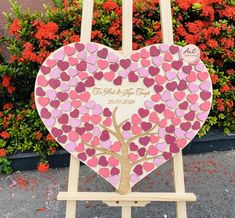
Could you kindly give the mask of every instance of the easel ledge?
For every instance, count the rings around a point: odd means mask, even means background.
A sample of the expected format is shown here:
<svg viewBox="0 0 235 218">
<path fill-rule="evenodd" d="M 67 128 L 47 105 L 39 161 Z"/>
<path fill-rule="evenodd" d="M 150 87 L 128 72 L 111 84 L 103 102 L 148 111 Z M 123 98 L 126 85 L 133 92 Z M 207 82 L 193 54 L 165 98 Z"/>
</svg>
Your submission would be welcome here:
<svg viewBox="0 0 235 218">
<path fill-rule="evenodd" d="M 132 202 L 134 201 L 143 202 L 164 201 L 173 202 L 186 201 L 196 201 L 196 196 L 192 193 L 179 193 L 163 192 L 156 193 L 146 192 L 131 192 L 127 194 L 123 195 L 120 194 L 115 192 L 60 192 L 57 197 L 58 200 L 62 200 L 91 201 L 114 201 L 112 202 L 120 201 Z"/>
</svg>

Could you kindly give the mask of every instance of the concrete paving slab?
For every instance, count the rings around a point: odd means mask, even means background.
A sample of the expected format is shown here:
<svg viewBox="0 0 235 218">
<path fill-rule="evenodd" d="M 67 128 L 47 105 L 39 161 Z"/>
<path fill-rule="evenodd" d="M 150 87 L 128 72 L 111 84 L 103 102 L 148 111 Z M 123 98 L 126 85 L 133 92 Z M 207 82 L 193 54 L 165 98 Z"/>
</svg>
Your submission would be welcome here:
<svg viewBox="0 0 235 218">
<path fill-rule="evenodd" d="M 218 152 L 196 155 L 188 155 L 184 156 L 186 191 L 195 193 L 197 197 L 197 202 L 187 204 L 188 218 L 235 218 L 235 151 L 228 152 Z M 60 191 L 66 191 L 67 187 L 68 172 L 68 168 L 52 169 L 46 173 L 41 173 L 34 171 L 17 172 L 9 176 L 0 174 L 0 218 L 61 218 L 65 217 L 65 202 L 56 200 L 57 193 Z M 170 161 L 158 169 L 134 186 L 133 191 L 145 191 L 155 192 L 174 191 L 172 163 Z M 100 202 L 82 202 L 78 204 L 77 218 L 119 218 L 121 215 L 121 208 L 110 207 Z M 175 208 L 175 203 L 156 202 L 148 205 L 142 208 L 132 208 L 132 218 L 172 218 L 176 217 Z M 79 191 L 113 191 L 113 187 L 85 166 L 81 166 Z"/>
</svg>

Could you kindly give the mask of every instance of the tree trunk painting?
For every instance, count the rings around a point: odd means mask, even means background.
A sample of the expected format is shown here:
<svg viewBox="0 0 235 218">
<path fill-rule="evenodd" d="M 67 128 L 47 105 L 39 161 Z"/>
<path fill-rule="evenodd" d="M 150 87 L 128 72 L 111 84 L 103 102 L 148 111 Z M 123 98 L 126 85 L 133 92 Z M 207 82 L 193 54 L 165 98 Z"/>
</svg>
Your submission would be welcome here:
<svg viewBox="0 0 235 218">
<path fill-rule="evenodd" d="M 148 158 L 147 157 L 147 151 L 144 157 L 135 161 L 130 161 L 129 156 L 129 148 L 130 144 L 141 137 L 148 136 L 155 133 L 152 133 L 157 126 L 157 125 L 154 126 L 147 131 L 140 134 L 134 136 L 127 140 L 124 139 L 122 134 L 121 131 L 121 127 L 129 120 L 125 120 L 119 124 L 117 123 L 116 119 L 116 115 L 118 108 L 116 107 L 113 112 L 112 115 L 112 119 L 114 130 L 111 129 L 106 127 L 105 126 L 100 124 L 100 127 L 106 131 L 114 136 L 119 142 L 121 146 L 121 154 L 117 153 L 115 153 L 107 149 L 99 147 L 95 147 L 83 141 L 83 142 L 87 147 L 92 148 L 101 153 L 95 154 L 96 157 L 100 155 L 111 155 L 115 157 L 119 160 L 121 167 L 121 173 L 119 186 L 119 190 L 120 194 L 126 194 L 131 191 L 130 178 L 131 173 L 131 169 L 138 164 L 143 163 L 141 162 L 153 160 L 157 157 L 160 157 L 161 155 Z"/>
</svg>

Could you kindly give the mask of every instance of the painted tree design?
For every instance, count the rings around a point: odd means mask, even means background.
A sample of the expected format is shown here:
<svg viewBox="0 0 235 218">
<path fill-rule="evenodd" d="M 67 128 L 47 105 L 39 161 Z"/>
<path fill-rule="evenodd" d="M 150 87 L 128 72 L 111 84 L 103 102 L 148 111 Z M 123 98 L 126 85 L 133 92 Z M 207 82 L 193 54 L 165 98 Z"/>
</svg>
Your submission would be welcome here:
<svg viewBox="0 0 235 218">
<path fill-rule="evenodd" d="M 130 189 L 130 179 L 131 169 L 135 166 L 146 161 L 150 161 L 153 160 L 158 157 L 163 156 L 161 155 L 160 155 L 152 157 L 148 157 L 148 154 L 146 150 L 144 157 L 141 158 L 135 161 L 131 161 L 129 158 L 129 148 L 130 144 L 139 139 L 143 137 L 149 136 L 154 133 L 155 128 L 156 130 L 157 124 L 153 125 L 149 123 L 152 126 L 148 130 L 139 134 L 134 135 L 130 138 L 126 140 L 124 138 L 122 134 L 121 129 L 124 124 L 128 122 L 128 119 L 123 121 L 122 122 L 118 124 L 116 119 L 116 115 L 118 108 L 117 106 L 113 111 L 112 116 L 112 125 L 114 129 L 114 130 L 105 126 L 101 124 L 100 125 L 101 128 L 105 131 L 112 135 L 120 142 L 121 148 L 121 154 L 113 152 L 111 150 L 100 147 L 95 147 L 92 145 L 86 142 L 82 141 L 87 147 L 95 150 L 96 154 L 93 155 L 97 157 L 101 155 L 109 155 L 114 157 L 119 160 L 121 167 L 121 173 L 119 187 L 119 192 L 122 194 L 126 194 Z"/>
</svg>

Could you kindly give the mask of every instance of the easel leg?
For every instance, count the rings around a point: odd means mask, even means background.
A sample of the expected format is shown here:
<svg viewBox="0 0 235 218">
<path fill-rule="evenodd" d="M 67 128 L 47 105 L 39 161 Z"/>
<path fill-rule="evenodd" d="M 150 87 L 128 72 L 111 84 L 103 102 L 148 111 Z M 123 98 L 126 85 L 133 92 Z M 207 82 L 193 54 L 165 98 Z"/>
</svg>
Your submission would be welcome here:
<svg viewBox="0 0 235 218">
<path fill-rule="evenodd" d="M 131 218 L 131 206 L 122 206 L 122 218 Z"/>
<path fill-rule="evenodd" d="M 181 150 L 173 159 L 174 170 L 174 174 L 175 190 L 177 194 L 177 192 L 184 193 L 185 193 L 184 173 L 183 166 L 183 159 L 182 152 Z M 185 201 L 183 202 L 177 202 L 176 204 L 177 218 L 187 218 L 186 202 Z"/>
<path fill-rule="evenodd" d="M 77 192 L 78 186 L 79 177 L 80 161 L 73 156 L 71 154 L 70 159 L 70 166 L 69 170 L 68 185 L 68 192 Z M 66 206 L 66 218 L 75 218 L 76 216 L 76 201 L 74 201 L 68 200 Z"/>
</svg>

